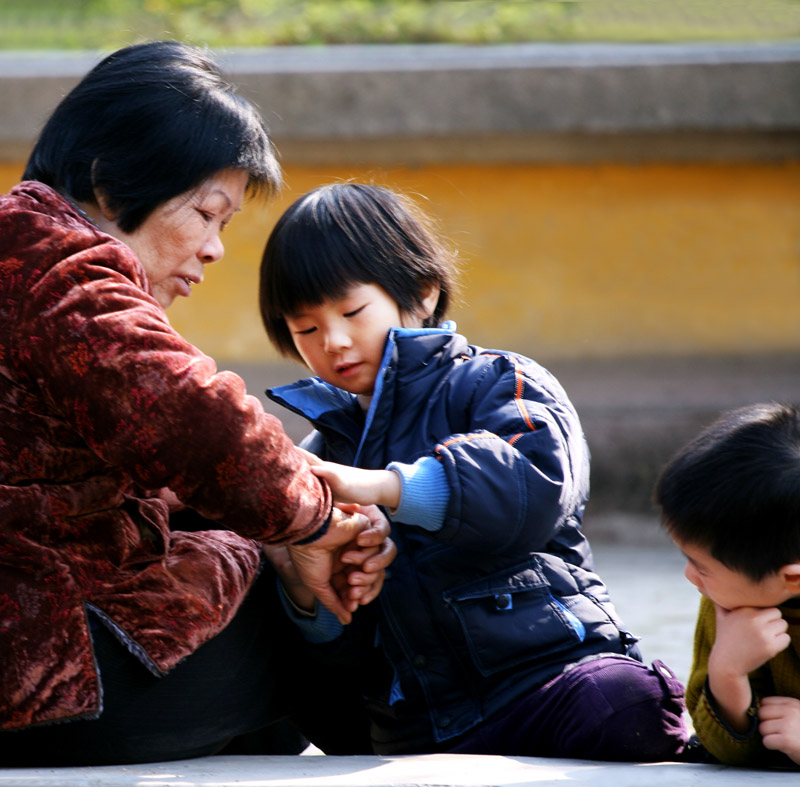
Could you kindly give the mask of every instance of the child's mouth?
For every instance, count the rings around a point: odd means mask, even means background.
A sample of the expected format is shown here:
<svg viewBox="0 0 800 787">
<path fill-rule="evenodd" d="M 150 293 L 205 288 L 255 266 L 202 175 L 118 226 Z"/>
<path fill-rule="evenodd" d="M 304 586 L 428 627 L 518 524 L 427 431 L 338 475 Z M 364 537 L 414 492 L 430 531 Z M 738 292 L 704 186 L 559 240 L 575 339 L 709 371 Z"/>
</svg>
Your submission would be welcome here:
<svg viewBox="0 0 800 787">
<path fill-rule="evenodd" d="M 342 364 L 336 367 L 336 372 L 341 376 L 346 378 L 354 375 L 361 366 L 361 362 L 354 362 Z"/>
</svg>

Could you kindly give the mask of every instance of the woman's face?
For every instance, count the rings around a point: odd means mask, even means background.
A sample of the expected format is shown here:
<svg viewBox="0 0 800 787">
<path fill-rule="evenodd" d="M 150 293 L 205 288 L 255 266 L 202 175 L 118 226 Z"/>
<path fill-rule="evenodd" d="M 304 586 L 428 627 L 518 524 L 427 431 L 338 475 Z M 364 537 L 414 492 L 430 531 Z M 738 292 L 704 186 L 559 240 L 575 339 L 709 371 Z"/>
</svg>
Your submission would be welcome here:
<svg viewBox="0 0 800 787">
<path fill-rule="evenodd" d="M 236 212 L 240 210 L 248 180 L 248 172 L 238 169 L 226 169 L 211 177 L 194 190 L 180 195 L 159 206 L 138 229 L 129 234 L 121 232 L 113 221 L 102 227 L 127 244 L 136 254 L 142 263 L 148 276 L 154 296 L 166 310 L 178 296 L 188 297 L 191 293 L 191 285 L 202 283 L 205 265 L 220 260 L 224 252 L 221 236 L 222 231 Z"/>
</svg>

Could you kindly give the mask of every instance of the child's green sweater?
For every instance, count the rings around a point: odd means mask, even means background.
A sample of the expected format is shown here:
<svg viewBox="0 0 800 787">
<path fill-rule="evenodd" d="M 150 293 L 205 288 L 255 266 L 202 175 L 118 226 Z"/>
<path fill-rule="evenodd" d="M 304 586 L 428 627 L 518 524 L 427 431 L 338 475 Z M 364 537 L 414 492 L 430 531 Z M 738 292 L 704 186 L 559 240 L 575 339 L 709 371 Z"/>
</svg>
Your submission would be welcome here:
<svg viewBox="0 0 800 787">
<path fill-rule="evenodd" d="M 758 729 L 757 705 L 761 697 L 784 696 L 800 699 L 800 607 L 786 605 L 779 608 L 789 627 L 791 645 L 749 675 L 753 694 L 753 704 L 748 712 L 752 720 L 750 728 L 745 734 L 734 733 L 719 715 L 715 701 L 708 688 L 708 659 L 715 637 L 715 612 L 713 603 L 705 597 L 701 601 L 695 633 L 693 665 L 687 688 L 687 706 L 697 734 L 706 749 L 723 763 L 731 765 L 790 764 L 789 759 L 764 748 Z"/>
</svg>

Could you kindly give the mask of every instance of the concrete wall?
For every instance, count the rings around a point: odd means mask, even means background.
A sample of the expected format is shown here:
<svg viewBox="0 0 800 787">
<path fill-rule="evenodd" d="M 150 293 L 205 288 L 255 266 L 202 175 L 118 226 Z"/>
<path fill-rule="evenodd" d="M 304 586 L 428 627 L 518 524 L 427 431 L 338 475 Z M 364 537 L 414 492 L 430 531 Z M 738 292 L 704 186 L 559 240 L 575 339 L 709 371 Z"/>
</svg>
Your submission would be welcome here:
<svg viewBox="0 0 800 787">
<path fill-rule="evenodd" d="M 453 313 L 462 329 L 481 344 L 516 348 L 546 359 L 800 350 L 800 50 L 800 46 L 538 45 L 473 47 L 435 46 L 300 48 L 232 51 L 223 56 L 224 67 L 243 92 L 261 107 L 282 155 L 287 185 L 283 199 L 270 206 L 251 205 L 227 232 L 227 261 L 208 272 L 207 283 L 172 312 L 177 327 L 217 357 L 252 362 L 274 357 L 262 336 L 252 289 L 263 239 L 280 211 L 301 192 L 335 178 L 370 179 L 420 194 L 463 258 L 463 301 Z M 0 156 L 0 189 L 16 182 L 33 137 L 61 95 L 98 59 L 93 53 L 35 54 L 4 52 L 0 58 Z"/>
</svg>

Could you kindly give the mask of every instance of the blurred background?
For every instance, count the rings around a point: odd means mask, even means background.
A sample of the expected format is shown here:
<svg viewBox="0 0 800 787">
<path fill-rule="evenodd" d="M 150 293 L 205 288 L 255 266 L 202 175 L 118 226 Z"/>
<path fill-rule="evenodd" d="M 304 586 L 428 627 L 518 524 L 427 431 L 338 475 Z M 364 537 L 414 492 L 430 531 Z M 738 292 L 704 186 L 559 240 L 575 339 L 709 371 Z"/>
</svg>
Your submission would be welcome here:
<svg viewBox="0 0 800 787">
<path fill-rule="evenodd" d="M 536 0 L 244 0 L 70 0 L 3 0 L 0 46 L 7 48 L 115 49 L 131 42 L 168 36 L 215 47 L 385 43 L 453 43 L 492 44 L 537 41 L 609 41 L 624 42 L 725 41 L 748 42 L 790 40 L 798 38 L 800 10 L 794 0 Z"/>
<path fill-rule="evenodd" d="M 176 328 L 225 367 L 238 371 L 263 403 L 263 388 L 302 376 L 303 368 L 277 358 L 263 334 L 257 311 L 257 269 L 265 238 L 281 211 L 304 191 L 333 179 L 367 180 L 409 192 L 437 221 L 462 260 L 462 294 L 452 316 L 473 344 L 517 350 L 540 361 L 559 377 L 579 410 L 593 455 L 592 497 L 585 521 L 612 589 L 621 588 L 620 608 L 646 629 L 656 624 L 664 647 L 677 648 L 684 678 L 694 608 L 692 590 L 680 577 L 680 559 L 667 546 L 650 501 L 653 482 L 667 456 L 722 410 L 758 400 L 800 400 L 800 0 L 152 0 L 0 0 L 0 191 L 17 183 L 36 133 L 58 100 L 106 52 L 144 39 L 179 38 L 215 51 L 232 81 L 261 108 L 279 150 L 286 177 L 282 197 L 270 205 L 249 204 L 226 232 L 226 260 L 208 269 L 204 285 L 169 312 Z M 292 416 L 280 414 L 292 436 L 299 439 L 307 428 Z"/>
</svg>

